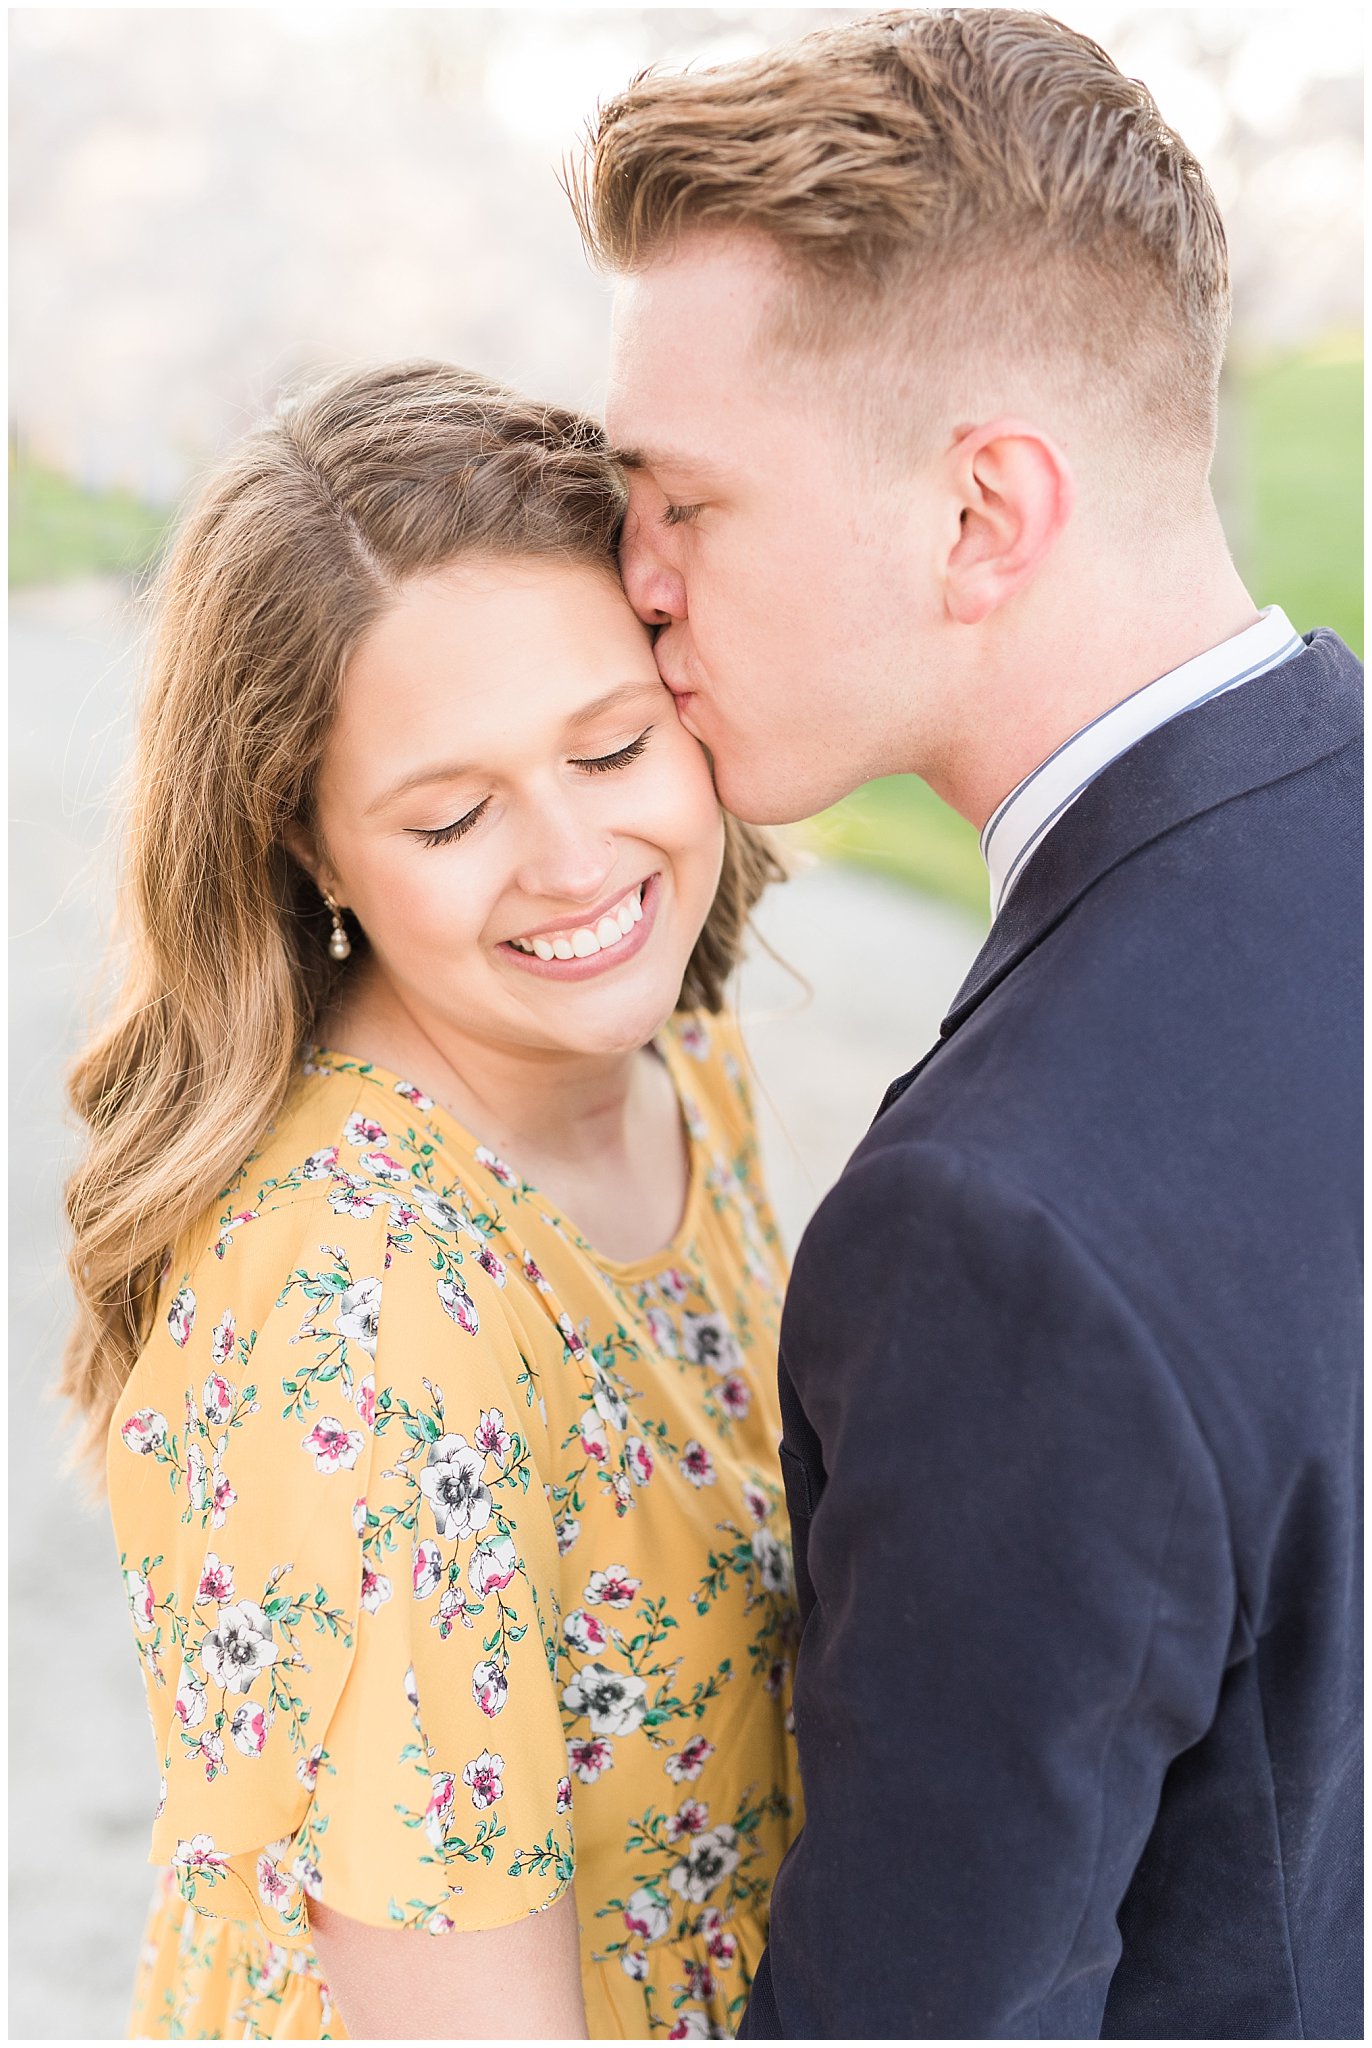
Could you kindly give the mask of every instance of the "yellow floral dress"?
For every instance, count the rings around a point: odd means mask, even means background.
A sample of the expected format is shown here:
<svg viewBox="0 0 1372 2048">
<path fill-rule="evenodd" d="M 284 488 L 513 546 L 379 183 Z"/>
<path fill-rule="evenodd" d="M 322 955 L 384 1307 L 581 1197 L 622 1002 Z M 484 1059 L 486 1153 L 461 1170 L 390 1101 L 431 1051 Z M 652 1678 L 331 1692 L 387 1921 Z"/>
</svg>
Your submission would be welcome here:
<svg viewBox="0 0 1372 2048">
<path fill-rule="evenodd" d="M 321 1050 L 310 1057 L 280 1118 L 207 1218 L 174 1248 L 152 1331 L 111 1422 L 109 1494 L 164 1781 L 150 1856 L 167 1869 L 144 1942 L 130 2032 L 157 2038 L 346 2038 L 309 1940 L 311 1898 L 365 1922 L 443 1933 L 495 1927 L 548 1907 L 574 1878 L 592 2038 L 725 2037 L 735 2032 L 762 1943 L 773 1875 L 800 1822 L 788 1719 L 794 1611 L 774 1380 L 783 1259 L 762 1188 L 737 1030 L 730 1019 L 686 1016 L 660 1034 L 690 1136 L 691 1188 L 682 1226 L 665 1252 L 627 1265 L 599 1258 L 569 1220 L 413 1086 L 380 1069 Z"/>
</svg>

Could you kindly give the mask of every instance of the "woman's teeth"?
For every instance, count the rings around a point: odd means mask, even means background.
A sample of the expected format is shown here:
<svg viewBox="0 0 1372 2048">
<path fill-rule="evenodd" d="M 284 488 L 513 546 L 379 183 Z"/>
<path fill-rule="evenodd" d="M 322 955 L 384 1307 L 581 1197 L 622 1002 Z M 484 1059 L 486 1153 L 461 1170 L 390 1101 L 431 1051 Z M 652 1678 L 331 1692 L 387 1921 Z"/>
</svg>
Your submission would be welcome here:
<svg viewBox="0 0 1372 2048">
<path fill-rule="evenodd" d="M 617 945 L 643 917 L 642 892 L 644 884 L 635 886 L 619 903 L 601 917 L 594 927 L 584 926 L 551 935 L 540 935 L 533 939 L 514 939 L 509 942 L 518 949 L 544 960 L 584 958 Z"/>
</svg>

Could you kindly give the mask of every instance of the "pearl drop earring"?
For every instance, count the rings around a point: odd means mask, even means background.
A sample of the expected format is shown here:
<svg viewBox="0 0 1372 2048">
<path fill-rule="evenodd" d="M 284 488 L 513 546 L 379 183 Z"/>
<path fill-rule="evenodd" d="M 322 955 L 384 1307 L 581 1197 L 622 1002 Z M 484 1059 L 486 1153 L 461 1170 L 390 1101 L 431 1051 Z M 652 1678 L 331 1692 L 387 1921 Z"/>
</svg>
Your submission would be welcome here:
<svg viewBox="0 0 1372 2048">
<path fill-rule="evenodd" d="M 336 961 L 345 961 L 350 957 L 352 949 L 351 942 L 343 921 L 340 906 L 328 891 L 323 891 L 323 902 L 332 915 L 333 926 L 329 941 L 329 954 Z"/>
</svg>

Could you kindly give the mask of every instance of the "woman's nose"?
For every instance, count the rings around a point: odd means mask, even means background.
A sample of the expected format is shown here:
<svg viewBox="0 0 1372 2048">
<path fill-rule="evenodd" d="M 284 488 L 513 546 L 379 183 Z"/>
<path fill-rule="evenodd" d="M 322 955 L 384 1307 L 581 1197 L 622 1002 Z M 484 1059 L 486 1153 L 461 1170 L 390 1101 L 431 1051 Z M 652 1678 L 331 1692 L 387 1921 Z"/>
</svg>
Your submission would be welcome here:
<svg viewBox="0 0 1372 2048">
<path fill-rule="evenodd" d="M 585 804 L 586 790 L 579 804 L 571 793 L 540 804 L 536 820 L 531 823 L 527 854 L 519 869 L 519 884 L 526 894 L 556 903 L 592 908 L 604 894 L 616 863 L 617 853 L 613 835 L 596 815 L 603 807 Z"/>
<path fill-rule="evenodd" d="M 625 520 L 620 546 L 620 568 L 625 591 L 638 616 L 646 624 L 659 627 L 687 617 L 687 595 L 684 579 L 655 543 L 651 523 L 631 504 Z"/>
</svg>

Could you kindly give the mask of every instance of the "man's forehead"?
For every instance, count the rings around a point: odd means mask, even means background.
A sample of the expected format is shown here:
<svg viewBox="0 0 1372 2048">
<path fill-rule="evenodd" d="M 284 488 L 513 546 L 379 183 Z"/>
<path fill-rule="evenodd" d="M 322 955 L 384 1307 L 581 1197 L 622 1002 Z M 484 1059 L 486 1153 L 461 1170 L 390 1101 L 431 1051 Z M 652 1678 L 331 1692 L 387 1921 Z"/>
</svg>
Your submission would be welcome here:
<svg viewBox="0 0 1372 2048">
<path fill-rule="evenodd" d="M 740 238 L 695 237 L 678 252 L 616 282 L 606 419 L 611 437 L 628 454 L 655 468 L 691 453 L 701 412 L 727 415 L 745 405 L 757 406 L 763 384 L 758 331 L 775 285 L 775 269 Z"/>
</svg>

